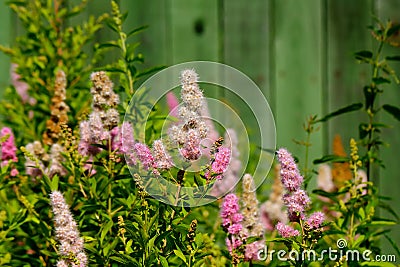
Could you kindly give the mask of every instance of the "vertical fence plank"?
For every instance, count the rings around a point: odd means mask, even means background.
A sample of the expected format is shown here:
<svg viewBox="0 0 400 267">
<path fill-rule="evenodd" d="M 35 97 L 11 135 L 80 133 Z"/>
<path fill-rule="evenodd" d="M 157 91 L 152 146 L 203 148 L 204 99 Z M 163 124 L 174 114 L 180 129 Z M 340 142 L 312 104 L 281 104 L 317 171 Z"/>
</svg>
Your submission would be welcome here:
<svg viewBox="0 0 400 267">
<path fill-rule="evenodd" d="M 9 46 L 11 45 L 11 30 L 12 32 L 11 24 L 12 14 L 5 1 L 1 1 L 0 6 L 0 24 L 2 28 L 0 32 L 0 41 L 2 45 Z M 9 85 L 10 62 L 8 57 L 2 53 L 0 53 L 0 97 L 1 99 L 4 89 Z"/>
<path fill-rule="evenodd" d="M 134 1 L 122 1 L 122 7 L 124 12 L 128 12 L 128 16 L 124 26 L 126 31 L 128 31 L 141 26 L 148 26 L 148 28 L 139 34 L 133 41 L 139 40 L 141 43 L 137 50 L 143 54 L 145 59 L 144 66 L 147 67 L 151 67 L 161 65 L 166 65 L 171 63 L 168 58 L 170 50 L 170 39 L 168 35 L 170 31 L 168 21 L 169 13 L 167 9 L 168 7 L 168 1 L 157 1 L 138 0 Z"/>
<path fill-rule="evenodd" d="M 386 167 L 380 170 L 380 186 L 381 194 L 392 197 L 391 206 L 400 216 L 400 207 L 398 204 L 400 200 L 398 191 L 400 187 L 400 171 L 398 155 L 400 148 L 400 122 L 396 120 L 391 116 L 383 111 L 382 111 L 380 116 L 381 122 L 394 127 L 389 129 L 384 129 L 382 136 L 383 141 L 388 142 L 390 146 L 382 149 L 380 155 Z M 395 23 L 400 23 L 400 2 L 396 0 L 376 0 L 376 14 L 382 22 L 386 23 L 389 19 Z M 393 83 L 389 86 L 385 86 L 383 95 L 380 100 L 380 104 L 389 104 L 400 107 L 400 85 Z M 395 226 L 389 236 L 394 240 L 396 244 L 400 244 L 400 225 Z M 387 44 L 384 48 L 385 55 L 400 55 L 400 47 L 391 47 Z M 394 254 L 395 252 L 389 243 L 385 241 L 382 244 L 382 254 Z M 400 64 L 397 62 L 390 62 L 391 66 L 395 69 L 397 75 L 400 75 Z M 400 43 L 400 39 L 397 33 L 396 42 Z M 383 214 L 389 216 L 389 214 L 384 212 Z"/>
<path fill-rule="evenodd" d="M 235 0 L 224 0 L 222 3 L 221 26 L 223 30 L 223 46 L 222 48 L 223 62 L 241 71 L 251 79 L 260 89 L 269 102 L 271 108 L 273 108 L 273 96 L 271 88 L 270 57 L 270 47 L 272 43 L 272 36 L 271 31 L 273 30 L 269 14 L 272 1 L 256 0 L 252 1 L 250 5 L 247 1 Z M 243 136 L 238 139 L 244 150 L 244 140 L 248 139 L 254 142 L 262 142 L 267 149 L 275 149 L 267 145 L 274 137 L 272 136 L 263 136 L 265 140 L 261 140 L 259 125 L 261 118 L 255 118 L 254 114 L 262 102 L 250 88 L 245 88 L 249 95 L 254 97 L 247 98 L 249 102 L 245 103 L 236 95 L 226 90 L 224 95 L 224 99 L 237 113 L 240 117 L 242 122 L 246 128 L 246 137 Z M 265 162 L 271 160 L 270 156 L 263 153 L 256 149 L 250 148 L 251 160 Z M 247 171 L 253 174 L 255 166 L 250 163 L 247 167 Z M 266 177 L 259 177 L 256 171 L 253 178 L 257 181 L 263 181 Z M 264 166 L 258 166 L 260 171 Z M 268 172 L 268 169 L 262 171 Z"/>
<path fill-rule="evenodd" d="M 195 0 L 191 1 L 181 0 L 174 0 L 169 2 L 170 16 L 170 33 L 169 37 L 171 41 L 171 48 L 169 52 L 170 64 L 176 64 L 189 61 L 220 61 L 220 56 L 219 52 L 220 42 L 219 36 L 220 32 L 218 18 L 219 11 L 218 1 L 212 0 Z M 204 91 L 205 97 L 220 98 L 223 91 L 213 86 L 209 86 L 202 83 L 201 87 Z M 211 114 L 219 110 L 210 110 Z M 215 74 L 218 78 L 220 74 Z"/>
<path fill-rule="evenodd" d="M 224 63 L 225 63 L 244 72 L 258 85 L 268 99 L 271 100 L 269 84 L 269 49 L 271 25 L 269 23 L 269 18 L 268 14 L 270 1 L 258 0 L 252 1 L 251 5 L 246 2 L 238 0 L 229 1 L 224 1 L 223 7 L 224 45 L 223 49 Z"/>
<path fill-rule="evenodd" d="M 369 82 L 370 72 L 370 66 L 363 64 L 357 64 L 353 54 L 358 51 L 371 49 L 371 36 L 367 28 L 371 21 L 370 11 L 372 7 L 371 1 L 359 0 L 351 1 L 341 0 L 327 1 L 327 90 L 327 98 L 328 113 L 356 102 L 365 102 L 362 91 L 364 86 Z M 340 134 L 346 148 L 348 146 L 350 138 L 358 138 L 358 124 L 367 117 L 360 112 L 355 112 L 332 119 L 328 124 L 328 131 L 327 140 L 329 144 L 328 153 L 332 153 L 332 140 L 335 134 Z"/>
<path fill-rule="evenodd" d="M 308 116 L 314 114 L 321 114 L 322 110 L 322 56 L 321 1 L 317 0 L 310 1 L 275 1 L 275 60 L 276 99 L 277 142 L 279 146 L 284 146 L 291 150 L 295 155 L 304 156 L 304 148 L 294 144 L 293 139 L 301 140 L 305 140 L 305 134 L 302 130 L 302 125 Z M 309 159 L 315 158 L 321 156 L 322 152 L 322 135 L 320 131 L 312 135 Z"/>
<path fill-rule="evenodd" d="M 171 15 L 170 19 L 172 47 L 172 63 L 174 64 L 187 61 L 200 60 L 204 60 L 219 61 L 219 45 L 218 10 L 218 2 L 213 0 L 195 0 L 191 1 L 179 0 L 170 1 Z"/>
</svg>

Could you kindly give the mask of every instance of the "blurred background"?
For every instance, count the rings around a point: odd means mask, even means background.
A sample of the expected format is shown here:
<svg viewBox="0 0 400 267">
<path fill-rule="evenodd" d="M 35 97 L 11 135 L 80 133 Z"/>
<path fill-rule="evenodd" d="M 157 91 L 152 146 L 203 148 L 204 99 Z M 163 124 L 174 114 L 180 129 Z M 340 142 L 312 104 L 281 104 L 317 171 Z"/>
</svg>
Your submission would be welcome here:
<svg viewBox="0 0 400 267">
<path fill-rule="evenodd" d="M 304 140 L 306 135 L 302 127 L 309 115 L 323 115 L 350 104 L 364 101 L 363 86 L 370 83 L 371 69 L 369 65 L 358 64 L 354 57 L 354 53 L 361 50 L 373 50 L 377 43 L 367 27 L 374 24 L 374 15 L 384 22 L 389 19 L 400 24 L 400 0 L 308 0 L 304 1 L 286 0 L 254 0 L 250 1 L 236 0 L 129 0 L 121 1 L 122 9 L 129 12 L 125 27 L 129 29 L 148 24 L 149 28 L 135 37 L 142 43 L 138 49 L 145 57 L 145 66 L 163 65 L 168 66 L 188 61 L 205 60 L 225 63 L 245 73 L 258 85 L 268 100 L 275 118 L 277 133 L 277 145 L 287 148 L 300 158 L 304 156 L 304 147 L 298 145 L 294 140 Z M 379 186 L 381 194 L 392 198 L 392 207 L 400 214 L 399 196 L 400 182 L 400 123 L 385 113 L 380 113 L 379 121 L 394 126 L 383 130 L 382 139 L 390 145 L 382 150 L 380 155 L 386 167 L 376 171 L 371 179 Z M 312 135 L 310 159 L 319 158 L 326 154 L 332 154 L 332 140 L 335 135 L 339 133 L 346 148 L 351 137 L 358 138 L 358 124 L 368 120 L 364 112 L 354 112 L 333 119 L 322 125 L 321 129 Z M 12 45 L 15 38 L 21 31 L 16 16 L 5 6 L 5 1 L 0 2 L 0 42 L 4 45 Z M 386 87 L 383 96 L 376 101 L 400 107 L 400 86 L 393 83 Z M 10 62 L 7 56 L 0 54 L 0 92 L 9 85 Z M 90 3 L 86 15 L 104 13 L 110 10 L 109 0 L 96 0 Z M 400 55 L 400 48 L 386 46 L 384 50 L 387 55 Z M 392 234 L 396 241 L 400 244 L 400 227 L 394 228 Z M 108 40 L 107 31 L 102 31 L 97 37 L 99 41 Z M 400 74 L 400 65 L 394 65 L 396 71 Z M 391 249 L 383 243 L 389 253 Z"/>
</svg>

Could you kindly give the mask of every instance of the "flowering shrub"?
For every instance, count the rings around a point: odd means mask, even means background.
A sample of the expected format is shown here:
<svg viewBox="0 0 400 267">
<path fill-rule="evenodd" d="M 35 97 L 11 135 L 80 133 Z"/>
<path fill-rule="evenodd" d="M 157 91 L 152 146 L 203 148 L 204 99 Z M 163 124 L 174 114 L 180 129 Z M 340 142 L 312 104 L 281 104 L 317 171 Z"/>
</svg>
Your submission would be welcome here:
<svg viewBox="0 0 400 267">
<path fill-rule="evenodd" d="M 365 164 L 368 170 L 375 155 L 359 156 L 357 142 L 352 139 L 350 158 L 345 155 L 344 148 L 327 157 L 317 160 L 316 164 L 334 161 L 332 172 L 328 164 L 320 168 L 318 188 L 312 195 L 306 189 L 313 172 L 307 167 L 301 172 L 293 156 L 285 148 L 277 149 L 273 184 L 269 196 L 257 190 L 256 178 L 249 173 L 241 175 L 242 163 L 240 157 L 242 145 L 234 128 L 219 133 L 210 118 L 208 107 L 195 69 L 182 69 L 180 74 L 181 102 L 171 91 L 166 94 L 167 101 L 149 108 L 145 98 L 149 88 L 139 92 L 136 87 L 137 79 L 158 69 L 139 70 L 143 55 L 135 54 L 136 43 L 128 43 L 127 38 L 143 28 L 124 33 L 123 16 L 116 2 L 111 1 L 111 13 L 87 21 L 81 25 L 74 25 L 69 19 L 83 11 L 86 1 L 77 6 L 66 8 L 63 1 L 23 1 L 10 1 L 9 5 L 18 15 L 26 29 L 13 48 L 0 47 L 12 60 L 12 84 L 7 90 L 0 109 L 4 117 L 0 133 L 1 160 L 0 187 L 0 266 L 221 266 L 336 266 L 340 265 L 357 266 L 364 264 L 342 256 L 336 259 L 323 258 L 325 249 L 339 246 L 338 238 L 348 242 L 346 249 L 359 248 L 362 252 L 369 251 L 374 255 L 380 254 L 378 239 L 388 232 L 381 227 L 396 224 L 395 220 L 377 218 L 376 209 L 383 204 L 373 184 L 361 170 Z M 101 44 L 90 43 L 94 34 L 106 26 L 117 35 L 117 39 Z M 283 257 L 266 257 L 269 251 L 286 250 L 298 255 L 313 250 L 321 260 L 294 258 L 288 253 Z M 358 109 L 357 105 L 330 114 L 320 119 L 313 117 L 308 121 L 307 133 L 312 134 L 314 125 L 339 114 Z M 117 49 L 119 59 L 103 67 L 98 59 L 110 49 Z M 83 47 L 94 48 L 92 56 L 82 52 Z M 370 137 L 363 136 L 361 146 L 372 142 Z M 160 120 L 171 120 L 163 132 Z M 163 103 L 170 109 L 170 116 L 164 115 Z M 385 110 L 396 115 L 396 109 L 387 105 Z M 144 109 L 151 109 L 149 118 L 142 115 Z M 29 39 L 34 33 L 39 37 L 34 40 Z M 240 179 L 242 186 L 235 186 Z"/>
</svg>

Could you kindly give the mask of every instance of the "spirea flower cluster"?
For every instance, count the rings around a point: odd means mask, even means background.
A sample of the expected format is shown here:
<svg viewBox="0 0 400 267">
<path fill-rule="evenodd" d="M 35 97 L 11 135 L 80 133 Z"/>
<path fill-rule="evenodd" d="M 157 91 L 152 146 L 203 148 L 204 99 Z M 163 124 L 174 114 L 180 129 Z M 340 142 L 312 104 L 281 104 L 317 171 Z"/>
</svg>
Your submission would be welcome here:
<svg viewBox="0 0 400 267">
<path fill-rule="evenodd" d="M 0 132 L 0 138 L 4 138 L 8 136 L 6 140 L 1 144 L 1 162 L 0 167 L 2 167 L 6 166 L 9 162 L 9 161 L 16 162 L 18 161 L 16 154 L 17 149 L 15 145 L 13 133 L 11 129 L 7 127 L 3 127 Z M 12 168 L 10 174 L 11 176 L 15 176 L 18 175 L 18 170 L 14 168 Z"/>
<path fill-rule="evenodd" d="M 216 181 L 213 186 L 211 193 L 217 197 L 222 195 L 232 190 L 237 183 L 240 178 L 239 172 L 242 166 L 239 158 L 240 154 L 238 144 L 238 138 L 235 129 L 227 129 L 224 136 L 224 142 L 223 146 L 231 148 L 231 154 L 230 158 L 229 163 L 224 174 L 224 178 Z"/>
<path fill-rule="evenodd" d="M 96 72 L 91 75 L 91 80 L 94 86 L 90 89 L 93 96 L 92 107 L 92 112 L 87 120 L 80 123 L 80 135 L 81 137 L 79 147 L 79 152 L 84 156 L 96 154 L 101 150 L 97 147 L 92 146 L 92 144 L 98 144 L 105 140 L 109 140 L 111 136 L 110 131 L 119 124 L 119 114 L 116 108 L 119 102 L 119 97 L 113 90 L 113 84 L 112 82 L 104 71 Z"/>
<path fill-rule="evenodd" d="M 260 215 L 259 203 L 256 195 L 255 184 L 253 177 L 249 174 L 245 174 L 242 179 L 242 189 L 243 189 L 241 198 L 242 202 L 242 213 L 244 218 L 242 223 L 243 227 L 242 234 L 246 239 L 252 237 L 256 237 L 262 239 L 245 245 L 245 261 L 258 260 L 258 253 L 264 246 L 264 228 L 261 222 Z"/>
<path fill-rule="evenodd" d="M 54 87 L 54 94 L 51 100 L 52 104 L 50 108 L 51 115 L 50 119 L 46 123 L 46 130 L 43 134 L 43 143 L 49 145 L 57 143 L 60 137 L 61 130 L 61 126 L 68 122 L 68 116 L 69 106 L 64 102 L 66 98 L 66 91 L 67 81 L 65 73 L 61 69 L 56 74 L 55 82 Z"/>
<path fill-rule="evenodd" d="M 289 221 L 293 222 L 304 221 L 313 229 L 319 228 L 322 224 L 324 220 L 324 214 L 320 212 L 314 212 L 307 220 L 306 213 L 311 201 L 305 190 L 300 189 L 303 182 L 303 177 L 301 176 L 297 166 L 291 154 L 285 149 L 282 148 L 277 151 L 277 157 L 281 167 L 280 174 L 282 183 L 287 192 L 283 197 L 283 201 L 287 208 Z M 290 237 L 299 235 L 299 231 L 295 230 L 292 227 L 279 222 L 276 227 L 280 235 L 284 237 Z"/>
<path fill-rule="evenodd" d="M 281 167 L 280 171 L 281 181 L 287 192 L 283 197 L 284 204 L 287 206 L 288 212 L 288 216 L 291 221 L 297 221 L 300 219 L 304 219 L 304 213 L 308 207 L 311 202 L 306 192 L 300 188 L 303 182 L 303 178 L 300 173 L 296 164 L 291 154 L 285 149 L 282 148 L 277 151 L 277 157 Z"/>
<path fill-rule="evenodd" d="M 243 216 L 240 212 L 239 199 L 235 194 L 232 193 L 225 196 L 221 209 L 220 215 L 222 220 L 222 224 L 223 228 L 227 231 L 228 235 L 226 239 L 226 243 L 229 251 L 232 253 L 234 249 L 238 248 L 243 244 L 242 237 L 239 235 L 243 227 L 241 223 L 243 220 Z"/>
<path fill-rule="evenodd" d="M 183 104 L 179 109 L 179 117 L 181 121 L 179 125 L 172 126 L 170 130 L 170 137 L 174 144 L 178 145 L 182 156 L 187 160 L 196 160 L 201 156 L 200 143 L 207 135 L 208 129 L 205 122 L 201 118 L 201 110 L 203 103 L 203 94 L 198 85 L 198 74 L 193 70 L 188 69 L 181 72 L 181 97 Z"/>
<path fill-rule="evenodd" d="M 87 267 L 87 257 L 84 251 L 83 240 L 80 236 L 77 225 L 62 194 L 58 191 L 53 191 L 50 196 L 51 203 L 52 209 L 54 216 L 55 232 L 55 236 L 59 243 L 59 248 L 58 253 L 61 259 L 57 263 L 57 267 L 71 266 L 72 267 Z"/>
</svg>

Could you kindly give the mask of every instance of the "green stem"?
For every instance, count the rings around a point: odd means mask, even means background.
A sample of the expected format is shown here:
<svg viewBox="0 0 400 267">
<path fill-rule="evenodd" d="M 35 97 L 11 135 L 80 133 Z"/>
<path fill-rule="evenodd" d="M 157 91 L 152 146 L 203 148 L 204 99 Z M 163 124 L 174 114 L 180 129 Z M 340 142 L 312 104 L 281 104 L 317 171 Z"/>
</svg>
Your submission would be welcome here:
<svg viewBox="0 0 400 267">
<path fill-rule="evenodd" d="M 373 144 L 374 134 L 373 126 L 375 114 L 376 114 L 374 106 L 374 101 L 373 101 L 370 107 L 366 110 L 368 117 L 369 121 L 368 122 L 368 136 L 366 145 L 367 151 L 366 157 L 367 161 L 366 160 L 367 178 L 371 177 L 371 172 L 372 166 L 371 168 L 372 163 L 371 152 L 373 148 Z M 380 61 L 380 57 L 383 49 L 384 41 L 381 41 L 377 50 L 376 56 L 374 62 L 373 61 L 372 79 L 376 79 L 379 75 Z M 375 82 L 373 80 L 369 88 L 371 89 L 373 94 L 372 99 L 375 99 L 378 93 Z"/>
</svg>

